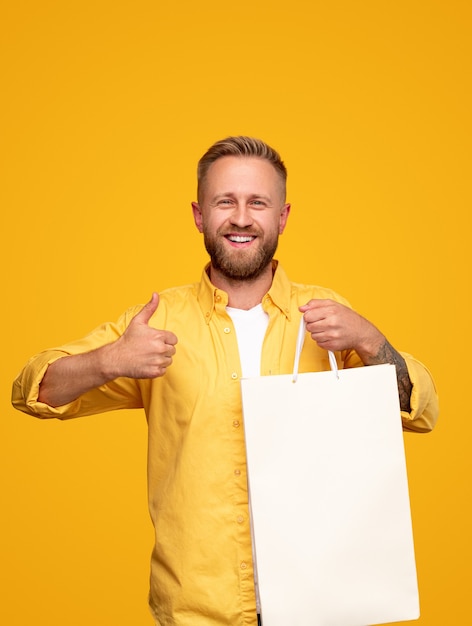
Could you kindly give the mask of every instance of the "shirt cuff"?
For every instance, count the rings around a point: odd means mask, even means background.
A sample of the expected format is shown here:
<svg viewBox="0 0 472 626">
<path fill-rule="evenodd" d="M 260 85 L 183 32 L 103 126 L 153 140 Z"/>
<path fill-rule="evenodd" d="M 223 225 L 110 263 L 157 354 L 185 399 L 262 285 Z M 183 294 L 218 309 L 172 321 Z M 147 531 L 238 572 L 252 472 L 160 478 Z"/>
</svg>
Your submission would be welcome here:
<svg viewBox="0 0 472 626">
<path fill-rule="evenodd" d="M 41 382 L 49 365 L 62 357 L 70 355 L 69 353 L 59 350 L 52 350 L 40 354 L 30 361 L 16 379 L 13 384 L 12 395 L 12 405 L 19 410 L 35 417 L 47 419 L 52 418 L 74 417 L 78 410 L 81 402 L 77 400 L 59 407 L 53 407 L 38 401 L 39 390 Z M 23 395 L 23 390 L 28 390 L 27 395 Z"/>
<path fill-rule="evenodd" d="M 433 379 L 429 371 L 424 365 L 409 354 L 402 353 L 407 365 L 409 375 L 412 386 L 412 390 L 410 402 L 410 412 L 401 411 L 404 430 L 419 432 L 430 432 L 435 426 L 438 416 L 439 410 L 437 393 Z"/>
</svg>

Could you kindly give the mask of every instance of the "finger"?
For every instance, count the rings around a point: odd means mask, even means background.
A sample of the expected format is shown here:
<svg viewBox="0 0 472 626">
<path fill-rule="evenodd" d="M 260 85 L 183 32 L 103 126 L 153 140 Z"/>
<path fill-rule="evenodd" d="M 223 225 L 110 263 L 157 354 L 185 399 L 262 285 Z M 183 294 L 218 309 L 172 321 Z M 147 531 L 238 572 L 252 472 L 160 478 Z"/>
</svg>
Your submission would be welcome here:
<svg viewBox="0 0 472 626">
<path fill-rule="evenodd" d="M 326 306 L 329 302 L 328 300 L 324 299 L 312 299 L 304 305 L 299 307 L 299 310 L 304 313 L 309 310 L 316 309 L 320 309 Z"/>
<path fill-rule="evenodd" d="M 304 319 L 308 330 L 310 330 L 313 325 L 318 325 L 318 326 L 322 323 L 327 321 L 328 317 L 327 309 L 324 307 L 318 307 L 314 308 L 308 308 L 303 314 Z"/>
<path fill-rule="evenodd" d="M 309 302 L 304 305 L 299 307 L 299 311 L 303 313 L 304 313 L 308 310 L 309 310 L 313 302 L 313 300 L 310 300 Z"/>
<path fill-rule="evenodd" d="M 147 303 L 135 317 L 134 319 L 138 320 L 139 322 L 144 324 L 148 324 L 152 316 L 158 308 L 159 300 L 159 296 L 155 291 L 152 295 L 151 300 Z"/>
<path fill-rule="evenodd" d="M 166 331 L 166 333 L 164 339 L 166 345 L 174 346 L 178 343 L 178 339 L 176 335 L 170 331 Z"/>
</svg>

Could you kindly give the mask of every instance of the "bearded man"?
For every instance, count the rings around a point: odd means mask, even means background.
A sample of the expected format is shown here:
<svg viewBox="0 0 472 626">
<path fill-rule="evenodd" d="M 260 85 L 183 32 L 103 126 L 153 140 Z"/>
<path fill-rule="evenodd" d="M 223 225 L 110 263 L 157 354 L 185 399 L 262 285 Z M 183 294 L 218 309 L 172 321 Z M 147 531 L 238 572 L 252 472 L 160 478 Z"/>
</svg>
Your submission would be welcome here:
<svg viewBox="0 0 472 626">
<path fill-rule="evenodd" d="M 146 305 L 129 308 L 116 323 L 105 323 L 83 339 L 43 352 L 30 360 L 13 384 L 13 404 L 17 408 L 36 417 L 67 419 L 115 409 L 144 408 L 149 423 L 148 486 L 149 507 L 156 534 L 152 557 L 149 602 L 156 626 L 256 625 L 261 618 L 253 551 L 240 386 L 241 377 L 291 373 L 300 316 L 304 318 L 311 341 L 305 341 L 299 371 L 329 370 L 327 351 L 333 351 L 340 368 L 386 363 L 396 366 L 403 429 L 426 432 L 433 428 L 439 411 L 432 378 L 424 366 L 408 354 L 399 354 L 373 324 L 350 308 L 343 298 L 327 288 L 291 283 L 279 263 L 273 257 L 291 211 L 286 199 L 286 169 L 278 153 L 263 141 L 249 137 L 229 137 L 212 145 L 198 164 L 198 201 L 191 204 L 196 227 L 203 235 L 210 260 L 198 283 L 154 293 Z"/>
</svg>

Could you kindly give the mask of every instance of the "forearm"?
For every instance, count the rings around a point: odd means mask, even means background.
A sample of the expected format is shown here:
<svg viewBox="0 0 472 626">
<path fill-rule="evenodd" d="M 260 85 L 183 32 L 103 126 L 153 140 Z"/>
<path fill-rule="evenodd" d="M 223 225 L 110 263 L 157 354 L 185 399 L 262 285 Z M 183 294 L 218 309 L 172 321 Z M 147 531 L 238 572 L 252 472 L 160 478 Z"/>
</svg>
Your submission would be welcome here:
<svg viewBox="0 0 472 626">
<path fill-rule="evenodd" d="M 112 365 L 112 344 L 108 344 L 90 352 L 62 357 L 49 365 L 44 376 L 39 388 L 38 401 L 53 407 L 59 407 L 76 400 L 79 396 L 116 378 Z"/>
<path fill-rule="evenodd" d="M 398 351 L 394 349 L 384 336 L 383 341 L 374 349 L 367 352 L 358 351 L 360 357 L 365 365 L 373 365 L 387 363 L 395 365 L 396 369 L 397 382 L 401 411 L 410 412 L 410 401 L 412 389 L 412 385 L 405 360 Z"/>
</svg>

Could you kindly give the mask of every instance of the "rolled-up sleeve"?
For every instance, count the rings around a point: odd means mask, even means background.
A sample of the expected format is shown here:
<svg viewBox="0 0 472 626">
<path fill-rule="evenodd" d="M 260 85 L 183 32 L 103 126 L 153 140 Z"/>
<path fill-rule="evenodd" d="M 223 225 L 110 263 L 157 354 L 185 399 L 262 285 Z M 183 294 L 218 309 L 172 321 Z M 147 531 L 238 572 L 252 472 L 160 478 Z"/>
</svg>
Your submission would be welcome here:
<svg viewBox="0 0 472 626">
<path fill-rule="evenodd" d="M 83 338 L 56 348 L 42 352 L 31 358 L 26 364 L 14 381 L 12 389 L 12 403 L 15 408 L 34 417 L 68 419 L 117 409 L 132 408 L 142 408 L 142 402 L 141 393 L 138 381 L 127 378 L 118 378 L 104 385 L 85 393 L 72 402 L 58 407 L 53 407 L 38 401 L 39 389 L 43 378 L 49 365 L 58 359 L 72 355 L 88 352 L 118 339 L 126 328 L 130 320 L 141 307 L 135 307 L 124 314 L 117 323 L 107 323 L 100 326 Z"/>
<path fill-rule="evenodd" d="M 55 408 L 38 401 L 39 390 L 41 382 L 49 365 L 59 359 L 69 354 L 60 350 L 50 350 L 41 353 L 30 359 L 14 381 L 12 391 L 12 403 L 15 408 L 21 411 L 40 418 L 44 418 L 63 417 L 72 413 L 76 413 L 77 400 L 64 406 Z"/>
<path fill-rule="evenodd" d="M 410 402 L 410 412 L 402 412 L 402 420 L 404 430 L 418 432 L 430 432 L 434 427 L 437 421 L 439 413 L 439 405 L 437 393 L 433 378 L 427 368 L 420 362 L 410 355 L 402 352 L 402 355 L 406 362 L 410 379 L 412 384 L 412 390 Z"/>
</svg>

